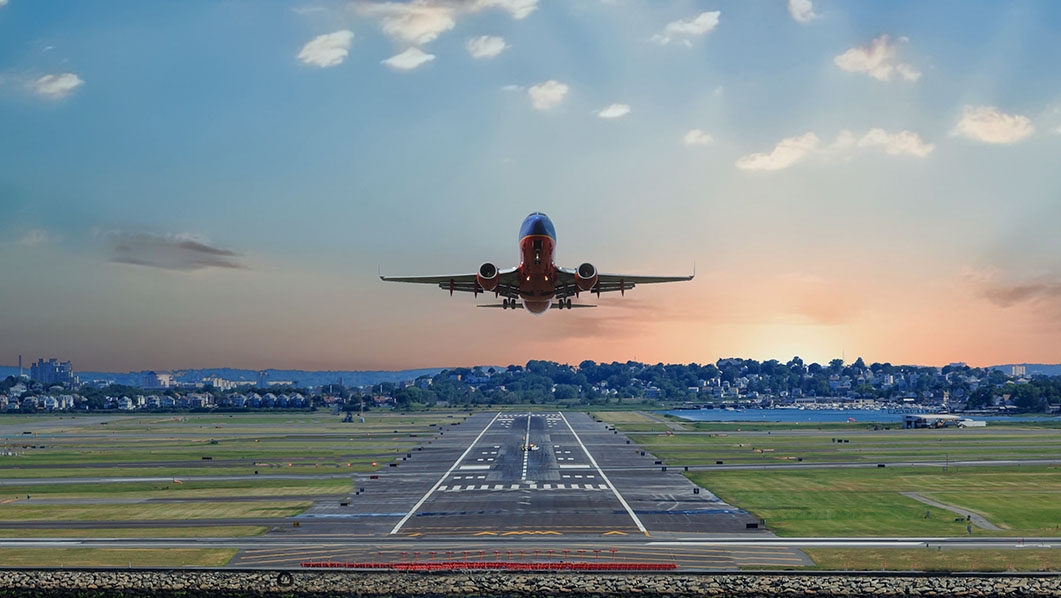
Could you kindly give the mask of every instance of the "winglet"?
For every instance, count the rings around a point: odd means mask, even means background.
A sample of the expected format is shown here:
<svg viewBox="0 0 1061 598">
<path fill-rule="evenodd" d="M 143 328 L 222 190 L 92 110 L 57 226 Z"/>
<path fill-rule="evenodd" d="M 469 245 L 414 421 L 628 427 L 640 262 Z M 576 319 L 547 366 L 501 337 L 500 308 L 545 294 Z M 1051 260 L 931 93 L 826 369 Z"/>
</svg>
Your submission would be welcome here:
<svg viewBox="0 0 1061 598">
<path fill-rule="evenodd" d="M 377 264 L 377 273 L 380 279 L 380 280 L 384 280 L 384 277 L 381 272 L 381 265 L 379 264 Z"/>
<path fill-rule="evenodd" d="M 693 268 L 692 273 L 690 277 L 690 280 L 695 278 L 696 272 L 696 264 L 694 259 L 693 264 Z"/>
</svg>

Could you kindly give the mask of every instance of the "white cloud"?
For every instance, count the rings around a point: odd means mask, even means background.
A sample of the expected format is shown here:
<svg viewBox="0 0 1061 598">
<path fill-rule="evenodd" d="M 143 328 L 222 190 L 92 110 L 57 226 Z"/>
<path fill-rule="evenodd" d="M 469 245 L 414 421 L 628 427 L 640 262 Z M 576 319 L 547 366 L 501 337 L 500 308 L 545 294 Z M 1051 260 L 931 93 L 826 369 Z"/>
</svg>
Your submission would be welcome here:
<svg viewBox="0 0 1061 598">
<path fill-rule="evenodd" d="M 960 135 L 971 139 L 988 143 L 1003 144 L 1014 143 L 1030 136 L 1034 131 L 1034 127 L 1028 117 L 1017 114 L 1007 114 L 992 106 L 985 106 L 975 107 L 966 105 L 964 108 L 962 116 L 952 132 L 953 135 Z"/>
<path fill-rule="evenodd" d="M 63 73 L 57 75 L 51 74 L 43 76 L 32 83 L 32 88 L 33 92 L 40 96 L 51 99 L 61 99 L 71 94 L 85 82 L 78 75 L 71 73 Z"/>
<path fill-rule="evenodd" d="M 934 145 L 923 141 L 917 133 L 910 131 L 901 131 L 897 133 L 889 133 L 880 128 L 873 128 L 856 143 L 858 148 L 881 147 L 888 155 L 909 155 L 919 157 L 925 157 L 934 150 Z"/>
<path fill-rule="evenodd" d="M 820 140 L 812 131 L 801 136 L 786 138 L 780 141 L 770 153 L 757 153 L 742 157 L 735 162 L 737 167 L 744 170 L 777 170 L 789 167 L 797 163 L 819 147 Z"/>
<path fill-rule="evenodd" d="M 485 59 L 495 57 L 505 50 L 508 46 L 503 38 L 495 36 L 481 36 L 467 40 L 465 46 L 470 55 L 474 58 L 479 59 Z"/>
<path fill-rule="evenodd" d="M 412 70 L 417 68 L 430 61 L 434 60 L 436 56 L 432 54 L 428 54 L 415 47 L 410 47 L 404 51 L 380 62 L 396 70 Z"/>
<path fill-rule="evenodd" d="M 301 62 L 322 68 L 331 67 L 341 64 L 346 58 L 354 36 L 353 32 L 348 30 L 342 30 L 331 33 L 319 35 L 303 46 L 297 57 Z"/>
<path fill-rule="evenodd" d="M 684 146 L 705 146 L 711 144 L 713 140 L 712 136 L 706 132 L 699 129 L 691 129 L 682 138 Z"/>
<path fill-rule="evenodd" d="M 520 20 L 532 13 L 537 8 L 539 0 L 476 0 L 472 6 L 473 11 L 483 8 L 500 8 L 508 11 L 513 18 Z"/>
<path fill-rule="evenodd" d="M 420 45 L 433 41 L 440 34 L 455 27 L 457 11 L 452 5 L 422 0 L 415 0 L 408 3 L 388 2 L 363 5 L 362 9 L 367 15 L 380 17 L 382 31 L 389 36 L 403 42 Z"/>
<path fill-rule="evenodd" d="M 540 110 L 548 110 L 560 104 L 568 93 L 569 89 L 567 85 L 554 80 L 549 80 L 531 87 L 527 90 L 534 108 Z"/>
<path fill-rule="evenodd" d="M 502 91 L 511 92 L 515 92 L 517 91 L 522 92 L 525 88 L 522 86 L 514 84 L 509 84 L 502 87 Z"/>
<path fill-rule="evenodd" d="M 715 29 L 719 23 L 720 11 L 708 11 L 700 14 L 690 19 L 673 21 L 665 26 L 662 32 L 653 36 L 652 41 L 665 45 L 676 41 L 688 46 L 692 45 L 691 38 L 701 36 Z"/>
<path fill-rule="evenodd" d="M 427 44 L 434 40 L 441 34 L 454 28 L 458 17 L 462 14 L 477 12 L 484 9 L 499 8 L 507 11 L 515 19 L 523 19 L 537 8 L 538 0 L 466 0 L 462 1 L 444 0 L 413 0 L 409 2 L 367 2 L 358 5 L 362 14 L 379 19 L 382 31 L 387 35 L 403 43 L 417 45 Z"/>
<path fill-rule="evenodd" d="M 868 46 L 851 48 L 834 58 L 834 63 L 844 71 L 865 73 L 872 77 L 881 81 L 890 81 L 895 74 L 908 81 L 914 82 L 920 78 L 921 73 L 911 65 L 899 62 L 897 57 L 898 51 L 898 45 L 892 43 L 888 35 L 883 35 L 871 41 Z M 906 42 L 907 38 L 901 37 L 898 42 Z"/>
<path fill-rule="evenodd" d="M 793 19 L 801 23 L 807 23 L 819 17 L 813 10 L 813 5 L 811 0 L 788 0 L 787 5 L 788 10 Z"/>
<path fill-rule="evenodd" d="M 8 0 L 0 0 L 0 7 L 3 7 L 7 5 L 8 4 Z"/>
<path fill-rule="evenodd" d="M 770 153 L 757 153 L 740 158 L 736 164 L 739 168 L 747 170 L 777 170 L 789 167 L 810 156 L 816 156 L 825 159 L 850 156 L 859 150 L 875 148 L 882 148 L 887 155 L 900 155 L 924 158 L 934 151 L 934 145 L 926 142 L 915 132 L 905 130 L 893 133 L 880 128 L 873 128 L 861 137 L 848 130 L 840 131 L 834 141 L 826 147 L 821 147 L 819 137 L 812 132 L 796 137 L 787 138 L 780 141 Z"/>
<path fill-rule="evenodd" d="M 630 106 L 625 104 L 618 103 L 614 103 L 597 112 L 597 116 L 606 119 L 612 119 L 624 116 L 630 112 Z"/>
<path fill-rule="evenodd" d="M 32 229 L 25 232 L 20 238 L 18 243 L 27 246 L 36 246 L 54 242 L 58 242 L 59 238 L 42 229 Z M 0 6 L 2 6 L 2 0 L 0 0 Z"/>
</svg>

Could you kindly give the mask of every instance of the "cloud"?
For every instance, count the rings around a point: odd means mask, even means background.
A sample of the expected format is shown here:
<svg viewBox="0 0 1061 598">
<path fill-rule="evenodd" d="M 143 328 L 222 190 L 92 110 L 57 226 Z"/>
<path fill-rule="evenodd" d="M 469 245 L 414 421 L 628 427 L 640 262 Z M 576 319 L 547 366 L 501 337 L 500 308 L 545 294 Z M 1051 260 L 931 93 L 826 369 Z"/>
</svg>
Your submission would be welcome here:
<svg viewBox="0 0 1061 598">
<path fill-rule="evenodd" d="M 473 11 L 483 8 L 500 8 L 506 10 L 513 18 L 520 20 L 532 13 L 537 8 L 539 0 L 476 0 L 471 3 Z"/>
<path fill-rule="evenodd" d="M 882 147 L 888 155 L 910 155 L 918 157 L 925 157 L 934 150 L 934 145 L 923 141 L 917 133 L 903 130 L 897 133 L 890 133 L 878 127 L 870 130 L 867 134 L 857 141 L 856 145 L 860 148 L 875 147 Z"/>
<path fill-rule="evenodd" d="M 245 268 L 237 259 L 240 255 L 234 252 L 213 247 L 196 235 L 183 234 L 171 235 L 159 235 L 144 233 L 131 233 L 113 232 L 105 235 L 111 245 L 110 261 L 114 262 L 152 267 L 169 270 L 192 271 L 213 267 L 235 269 Z"/>
<path fill-rule="evenodd" d="M 8 4 L 8 0 L 0 0 L 0 9 Z"/>
<path fill-rule="evenodd" d="M 614 103 L 597 112 L 597 116 L 604 119 L 612 119 L 619 118 L 628 114 L 631 110 L 629 105 L 618 103 Z"/>
<path fill-rule="evenodd" d="M 898 45 L 891 43 L 889 35 L 883 35 L 870 42 L 869 46 L 852 48 L 834 58 L 834 63 L 844 71 L 865 73 L 872 77 L 881 81 L 890 81 L 895 74 L 903 79 L 913 82 L 920 78 L 921 73 L 911 65 L 899 62 L 897 57 Z M 906 42 L 908 38 L 900 37 L 898 42 Z"/>
<path fill-rule="evenodd" d="M 705 146 L 710 144 L 714 141 L 711 135 L 699 129 L 691 129 L 683 137 L 683 144 L 687 146 Z"/>
<path fill-rule="evenodd" d="M 25 232 L 19 239 L 18 243 L 25 246 L 37 246 L 50 243 L 58 242 L 60 238 L 42 229 L 32 229 Z"/>
<path fill-rule="evenodd" d="M 652 37 L 652 41 L 664 45 L 674 42 L 679 42 L 691 48 L 693 38 L 705 35 L 716 28 L 719 23 L 720 11 L 707 11 L 687 20 L 678 20 L 668 23 L 661 32 Z"/>
<path fill-rule="evenodd" d="M 1038 319 L 1061 325 L 1061 277 L 1055 273 L 1033 277 L 1022 280 L 999 280 L 1000 270 L 993 267 L 980 269 L 968 268 L 963 269 L 961 277 L 977 296 L 1002 309 L 1029 309 Z"/>
<path fill-rule="evenodd" d="M 331 67 L 341 64 L 346 58 L 354 36 L 353 32 L 348 30 L 342 30 L 331 33 L 320 35 L 304 45 L 297 57 L 301 62 L 323 68 Z"/>
<path fill-rule="evenodd" d="M 820 140 L 812 131 L 800 136 L 781 139 L 770 153 L 757 153 L 742 157 L 735 162 L 737 167 L 744 170 L 777 170 L 789 167 L 797 163 L 819 147 Z"/>
<path fill-rule="evenodd" d="M 1034 128 L 1029 118 L 1018 114 L 1007 114 L 1000 111 L 996 106 L 985 106 L 975 107 L 966 105 L 964 108 L 962 116 L 952 132 L 953 135 L 959 135 L 978 141 L 997 144 L 1005 144 L 1018 142 L 1028 137 L 1034 132 Z"/>
<path fill-rule="evenodd" d="M 50 99 L 60 99 L 69 95 L 85 83 L 78 75 L 71 73 L 63 73 L 57 75 L 51 74 L 43 76 L 32 83 L 32 88 L 33 92 L 42 97 Z"/>
<path fill-rule="evenodd" d="M 441 34 L 454 28 L 460 15 L 492 8 L 499 8 L 505 10 L 515 19 L 523 19 L 537 8 L 538 0 L 413 0 L 409 2 L 369 2 L 358 5 L 362 14 L 379 19 L 382 31 L 391 38 L 407 44 L 422 45 L 432 42 Z"/>
<path fill-rule="evenodd" d="M 530 87 L 527 91 L 531 99 L 532 105 L 536 110 L 547 110 L 553 108 L 561 103 L 566 96 L 569 90 L 568 86 L 555 80 L 550 80 Z"/>
<path fill-rule="evenodd" d="M 770 153 L 756 153 L 741 158 L 736 162 L 737 167 L 746 170 L 778 170 L 792 166 L 809 156 L 815 155 L 823 157 L 849 156 L 858 150 L 872 148 L 882 148 L 887 155 L 902 155 L 922 158 L 934 151 L 934 145 L 926 142 L 915 132 L 905 130 L 893 133 L 880 128 L 873 128 L 860 137 L 848 130 L 841 130 L 835 140 L 825 148 L 821 146 L 819 137 L 812 132 L 796 137 L 787 138 L 780 141 Z"/>
<path fill-rule="evenodd" d="M 807 23 L 819 17 L 813 10 L 813 5 L 811 0 L 788 0 L 787 5 L 788 10 L 793 19 L 801 23 Z"/>
<path fill-rule="evenodd" d="M 508 47 L 504 39 L 496 36 L 481 36 L 467 40 L 465 46 L 470 55 L 474 58 L 479 59 L 484 59 L 496 57 Z"/>
<path fill-rule="evenodd" d="M 457 10 L 453 5 L 421 0 L 416 0 L 408 3 L 388 2 L 363 5 L 363 13 L 380 18 L 382 31 L 387 35 L 402 42 L 420 45 L 433 41 L 440 34 L 453 28 L 456 23 Z"/>
<path fill-rule="evenodd" d="M 415 47 L 410 47 L 404 51 L 380 62 L 396 70 L 413 70 L 435 59 L 435 55 L 426 53 Z"/>
</svg>

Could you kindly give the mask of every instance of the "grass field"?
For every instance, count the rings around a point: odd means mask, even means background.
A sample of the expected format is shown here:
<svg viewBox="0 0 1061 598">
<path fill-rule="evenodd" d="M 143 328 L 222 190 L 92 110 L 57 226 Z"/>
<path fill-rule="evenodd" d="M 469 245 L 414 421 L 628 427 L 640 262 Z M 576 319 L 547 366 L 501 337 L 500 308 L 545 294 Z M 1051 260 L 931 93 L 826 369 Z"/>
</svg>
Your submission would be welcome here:
<svg viewBox="0 0 1061 598">
<path fill-rule="evenodd" d="M 855 570 L 872 571 L 877 570 L 906 571 L 1061 571 L 1061 550 L 1027 548 L 1016 550 L 979 550 L 893 549 L 829 549 L 815 548 L 803 550 L 816 564 L 817 568 L 827 570 Z"/>
<path fill-rule="evenodd" d="M 222 567 L 237 553 L 232 549 L 98 549 L 70 548 L 68 549 L 0 549 L 0 561 L 7 567 L 209 567 Z"/>
<path fill-rule="evenodd" d="M 966 467 L 943 471 L 923 468 L 867 469 L 833 469 L 778 471 L 726 471 L 689 473 L 689 477 L 727 502 L 744 508 L 767 522 L 767 526 L 781 536 L 962 536 L 968 534 L 965 520 L 946 510 L 928 506 L 900 493 L 915 492 L 942 503 L 976 512 L 1004 530 L 994 532 L 973 527 L 974 535 L 1047 536 L 1058 535 L 1058 526 L 1061 522 L 1061 470 L 1050 467 Z"/>
<path fill-rule="evenodd" d="M 0 538 L 141 538 L 145 537 L 164 538 L 238 537 L 257 536 L 265 533 L 269 528 L 261 526 L 203 526 L 201 527 L 137 528 L 123 528 L 119 527 L 101 528 L 39 529 L 16 529 L 0 528 Z"/>
</svg>

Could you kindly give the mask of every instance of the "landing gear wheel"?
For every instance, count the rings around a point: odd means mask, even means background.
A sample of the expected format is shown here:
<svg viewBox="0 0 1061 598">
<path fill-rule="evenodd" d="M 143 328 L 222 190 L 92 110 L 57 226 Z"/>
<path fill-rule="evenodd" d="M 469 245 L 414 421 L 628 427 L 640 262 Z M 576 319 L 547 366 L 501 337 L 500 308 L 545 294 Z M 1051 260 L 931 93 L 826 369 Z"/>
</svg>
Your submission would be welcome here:
<svg viewBox="0 0 1061 598">
<path fill-rule="evenodd" d="M 572 307 L 572 301 L 569 297 L 566 301 L 566 307 L 567 309 L 571 309 Z"/>
<path fill-rule="evenodd" d="M 503 309 L 509 309 L 510 305 L 509 299 L 505 298 L 504 300 L 503 298 L 503 303 L 502 305 Z"/>
</svg>

